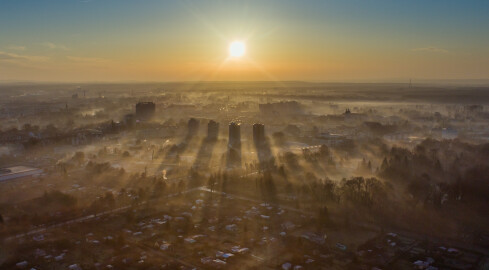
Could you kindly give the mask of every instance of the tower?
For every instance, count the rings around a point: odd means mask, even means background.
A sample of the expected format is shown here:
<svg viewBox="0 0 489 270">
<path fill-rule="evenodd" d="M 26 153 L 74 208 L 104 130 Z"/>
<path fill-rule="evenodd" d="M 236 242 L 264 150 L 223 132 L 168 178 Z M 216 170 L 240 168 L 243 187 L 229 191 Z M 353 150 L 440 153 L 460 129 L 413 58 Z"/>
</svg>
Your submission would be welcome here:
<svg viewBox="0 0 489 270">
<path fill-rule="evenodd" d="M 241 141 L 240 128 L 240 124 L 235 122 L 231 122 L 229 125 L 229 130 L 228 153 L 228 158 L 227 162 L 229 167 L 241 167 Z"/>
<path fill-rule="evenodd" d="M 155 103 L 151 102 L 140 102 L 136 104 L 136 116 L 138 119 L 139 120 L 146 120 L 154 116 L 155 112 Z"/>
<path fill-rule="evenodd" d="M 265 129 L 264 125 L 259 123 L 255 123 L 253 126 L 253 140 L 256 147 L 263 145 L 265 142 Z"/>
<path fill-rule="evenodd" d="M 240 124 L 235 122 L 231 122 L 229 125 L 229 140 L 228 144 L 229 148 L 238 149 L 242 148 L 241 147 L 241 141 L 240 128 Z"/>
<path fill-rule="evenodd" d="M 194 118 L 190 118 L 188 122 L 188 136 L 193 136 L 197 134 L 198 132 L 199 126 L 199 122 L 198 120 Z"/>
<path fill-rule="evenodd" d="M 207 138 L 210 140 L 217 140 L 219 132 L 219 123 L 213 120 L 210 120 L 208 124 L 208 129 Z"/>
</svg>

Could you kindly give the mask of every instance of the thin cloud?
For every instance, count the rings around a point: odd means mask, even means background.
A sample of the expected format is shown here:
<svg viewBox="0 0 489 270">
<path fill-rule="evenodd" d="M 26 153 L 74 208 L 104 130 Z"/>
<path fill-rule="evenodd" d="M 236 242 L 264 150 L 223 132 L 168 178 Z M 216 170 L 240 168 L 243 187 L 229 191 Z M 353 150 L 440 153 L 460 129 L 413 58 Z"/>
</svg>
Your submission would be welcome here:
<svg viewBox="0 0 489 270">
<path fill-rule="evenodd" d="M 37 62 L 41 61 L 45 61 L 49 59 L 49 57 L 43 56 L 42 56 L 22 55 L 0 51 L 0 61 L 20 61 L 18 60 Z"/>
<path fill-rule="evenodd" d="M 71 56 L 67 56 L 66 58 L 71 61 L 79 63 L 94 64 L 99 64 L 106 63 L 110 62 L 110 60 L 102 58 L 90 57 L 85 57 Z"/>
<path fill-rule="evenodd" d="M 66 56 L 67 61 L 67 65 L 71 66 L 73 68 L 89 68 L 93 70 L 106 70 L 114 67 L 114 61 L 110 59 L 94 57 L 74 56 Z"/>
<path fill-rule="evenodd" d="M 41 45 L 50 49 L 57 50 L 61 50 L 68 51 L 69 49 L 65 46 L 61 44 L 57 44 L 50 42 L 43 42 L 45 43 L 41 43 Z"/>
<path fill-rule="evenodd" d="M 413 51 L 420 52 L 424 52 L 441 53 L 448 53 L 449 51 L 445 49 L 431 46 L 429 47 L 415 48 L 411 50 Z"/>
<path fill-rule="evenodd" d="M 22 51 L 26 50 L 26 46 L 10 45 L 12 46 L 7 47 L 7 49 L 12 50 Z"/>
</svg>

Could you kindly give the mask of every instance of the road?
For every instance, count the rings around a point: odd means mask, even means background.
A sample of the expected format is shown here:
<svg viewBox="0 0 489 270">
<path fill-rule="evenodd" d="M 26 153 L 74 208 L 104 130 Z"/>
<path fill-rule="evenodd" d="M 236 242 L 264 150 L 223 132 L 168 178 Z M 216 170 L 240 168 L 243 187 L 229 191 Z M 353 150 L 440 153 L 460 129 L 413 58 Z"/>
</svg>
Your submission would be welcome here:
<svg viewBox="0 0 489 270">
<path fill-rule="evenodd" d="M 123 211 L 133 207 L 132 205 L 125 206 L 102 212 L 95 214 L 88 215 L 86 216 L 73 219 L 63 222 L 34 229 L 27 232 L 18 234 L 5 238 L 4 241 L 8 241 L 44 232 L 48 230 L 61 227 L 72 224 L 77 223 L 88 221 L 92 219 L 101 217 L 107 215 Z M 146 204 L 155 200 L 159 200 L 161 199 L 174 197 L 183 194 L 189 193 L 201 189 L 197 187 L 180 192 L 167 195 L 161 198 L 144 201 L 140 205 Z"/>
</svg>

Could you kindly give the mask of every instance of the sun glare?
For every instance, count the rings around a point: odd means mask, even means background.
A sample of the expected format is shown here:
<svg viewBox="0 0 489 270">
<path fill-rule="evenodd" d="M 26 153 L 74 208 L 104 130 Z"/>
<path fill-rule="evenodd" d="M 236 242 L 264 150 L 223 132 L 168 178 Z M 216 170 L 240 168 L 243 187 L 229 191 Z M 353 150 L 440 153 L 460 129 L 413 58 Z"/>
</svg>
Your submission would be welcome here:
<svg viewBox="0 0 489 270">
<path fill-rule="evenodd" d="M 246 48 L 244 43 L 240 41 L 235 41 L 231 43 L 229 47 L 229 53 L 230 57 L 234 58 L 238 58 L 243 56 L 245 53 Z"/>
</svg>

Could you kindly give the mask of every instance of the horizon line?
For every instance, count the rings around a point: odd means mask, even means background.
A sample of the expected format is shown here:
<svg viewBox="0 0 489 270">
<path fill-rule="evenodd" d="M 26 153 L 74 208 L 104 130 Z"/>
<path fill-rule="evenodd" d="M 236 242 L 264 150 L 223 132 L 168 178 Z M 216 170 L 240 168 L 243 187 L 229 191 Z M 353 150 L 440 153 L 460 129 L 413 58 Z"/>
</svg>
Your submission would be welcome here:
<svg viewBox="0 0 489 270">
<path fill-rule="evenodd" d="M 184 80 L 176 81 L 170 80 L 166 81 L 146 80 L 107 80 L 102 81 L 98 80 L 74 81 L 62 81 L 40 80 L 0 80 L 0 84 L 50 84 L 172 84 L 211 83 L 299 83 L 322 84 L 411 84 L 437 84 L 441 83 L 450 84 L 489 84 L 489 78 L 479 79 L 411 79 L 380 79 L 376 80 L 372 79 L 333 80 L 283 80 L 279 81 L 269 80 Z"/>
</svg>

